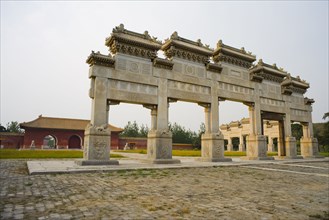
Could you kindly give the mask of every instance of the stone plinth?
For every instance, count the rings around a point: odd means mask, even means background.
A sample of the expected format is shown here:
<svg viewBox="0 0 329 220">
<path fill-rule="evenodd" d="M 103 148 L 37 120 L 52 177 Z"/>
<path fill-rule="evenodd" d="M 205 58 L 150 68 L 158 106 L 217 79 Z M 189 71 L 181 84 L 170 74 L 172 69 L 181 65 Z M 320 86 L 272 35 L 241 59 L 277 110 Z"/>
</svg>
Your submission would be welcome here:
<svg viewBox="0 0 329 220">
<path fill-rule="evenodd" d="M 150 130 L 148 134 L 147 147 L 147 153 L 148 159 L 151 163 L 160 164 L 167 164 L 180 163 L 180 160 L 172 159 L 172 135 L 170 131 L 169 131 Z"/>
<path fill-rule="evenodd" d="M 224 155 L 224 142 L 223 135 L 219 133 L 206 133 L 202 135 L 201 140 L 201 145 L 202 147 L 201 152 L 201 156 L 200 160 L 206 162 L 229 162 L 233 160 L 230 158 L 225 158 Z"/>
<path fill-rule="evenodd" d="M 301 156 L 297 156 L 296 140 L 295 137 L 289 136 L 291 137 L 286 137 L 285 140 L 286 154 L 285 158 L 288 159 L 302 159 L 302 157 Z"/>
<path fill-rule="evenodd" d="M 302 137 L 300 140 L 301 151 L 301 155 L 305 158 L 310 158 L 321 157 L 318 153 L 318 142 L 316 138 L 306 138 Z"/>
<path fill-rule="evenodd" d="M 272 160 L 275 158 L 271 157 L 267 157 L 267 150 L 266 137 L 262 135 L 249 135 L 247 139 L 248 143 L 247 152 L 247 156 L 242 159 L 253 160 Z"/>
<path fill-rule="evenodd" d="M 110 141 L 111 133 L 107 125 L 101 126 L 94 126 L 90 124 L 86 128 L 85 132 L 84 147 L 84 153 L 83 160 L 76 162 L 80 165 L 108 165 L 119 164 L 117 160 L 113 160 L 110 161 Z"/>
</svg>

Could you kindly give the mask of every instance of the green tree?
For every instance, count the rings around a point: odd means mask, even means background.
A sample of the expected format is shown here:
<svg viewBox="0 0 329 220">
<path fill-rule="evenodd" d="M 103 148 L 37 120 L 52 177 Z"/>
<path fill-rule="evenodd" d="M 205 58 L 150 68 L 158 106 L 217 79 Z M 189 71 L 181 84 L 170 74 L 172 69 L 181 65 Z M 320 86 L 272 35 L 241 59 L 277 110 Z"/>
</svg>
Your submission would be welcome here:
<svg viewBox="0 0 329 220">
<path fill-rule="evenodd" d="M 193 147 L 197 149 L 201 149 L 201 137 L 203 133 L 204 135 L 205 131 L 205 124 L 203 123 L 201 123 L 199 130 L 197 135 L 193 137 L 192 142 Z"/>
<path fill-rule="evenodd" d="M 24 133 L 24 130 L 20 128 L 19 123 L 16 121 L 12 121 L 8 123 L 7 122 L 7 126 L 6 130 L 10 132 L 17 133 Z"/>
<path fill-rule="evenodd" d="M 124 128 L 123 132 L 120 133 L 120 136 L 123 137 L 147 137 L 148 132 L 149 130 L 148 126 L 143 124 L 140 126 L 138 125 L 136 121 L 135 120 L 132 124 L 129 120 L 128 123 Z"/>
<path fill-rule="evenodd" d="M 142 137 L 147 137 L 149 130 L 148 126 L 143 124 L 140 126 L 139 132 L 139 136 Z"/>
<path fill-rule="evenodd" d="M 120 133 L 120 136 L 125 137 L 139 137 L 139 128 L 135 120 L 132 124 L 129 120 L 128 123 L 124 128 L 123 132 Z"/>
</svg>

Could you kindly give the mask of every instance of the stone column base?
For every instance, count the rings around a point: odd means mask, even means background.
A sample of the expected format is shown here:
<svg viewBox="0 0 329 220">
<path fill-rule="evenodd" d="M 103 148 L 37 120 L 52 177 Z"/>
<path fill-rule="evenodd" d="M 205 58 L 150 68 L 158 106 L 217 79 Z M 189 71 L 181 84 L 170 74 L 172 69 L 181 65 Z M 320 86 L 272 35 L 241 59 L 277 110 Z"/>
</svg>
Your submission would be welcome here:
<svg viewBox="0 0 329 220">
<path fill-rule="evenodd" d="M 159 164 L 173 164 L 180 163 L 180 160 L 172 159 L 172 135 L 170 131 L 169 130 L 163 131 L 156 130 L 152 130 L 148 132 L 147 147 L 147 156 L 148 160 L 150 163 Z"/>
<path fill-rule="evenodd" d="M 201 156 L 200 161 L 209 162 L 228 162 L 233 160 L 230 158 L 225 158 L 224 155 L 224 142 L 223 135 L 219 133 L 206 133 L 202 135 L 201 140 Z"/>
<path fill-rule="evenodd" d="M 82 162 L 85 164 L 89 163 L 86 161 L 102 161 L 103 164 L 110 159 L 110 137 L 111 137 L 109 128 L 107 126 L 109 125 L 99 126 L 93 126 L 92 124 L 88 124 L 85 131 L 84 146 L 84 151 L 83 160 L 87 162 Z M 98 162 L 93 162 L 91 163 L 95 164 Z"/>
<path fill-rule="evenodd" d="M 249 160 L 274 160 L 274 158 L 272 157 L 267 157 L 267 147 L 266 140 L 265 136 L 261 135 L 249 135 L 247 139 L 248 143 L 247 154 L 247 156 L 242 158 L 242 159 Z"/>
<path fill-rule="evenodd" d="M 180 164 L 181 162 L 180 160 L 176 159 L 156 159 L 152 160 L 153 159 L 149 160 L 150 163 L 157 164 Z"/>
<path fill-rule="evenodd" d="M 286 150 L 285 148 L 286 154 L 286 158 L 291 158 L 298 159 L 296 158 L 297 156 L 296 141 L 295 137 L 293 137 L 289 136 L 291 137 L 286 137 L 285 140 L 285 144 Z"/>
<path fill-rule="evenodd" d="M 301 154 L 304 158 L 315 158 L 322 157 L 318 155 L 318 142 L 316 138 L 306 138 L 302 137 L 300 140 Z"/>
<path fill-rule="evenodd" d="M 76 160 L 75 163 L 81 166 L 93 166 L 110 165 L 119 165 L 119 162 L 116 160 Z"/>
</svg>

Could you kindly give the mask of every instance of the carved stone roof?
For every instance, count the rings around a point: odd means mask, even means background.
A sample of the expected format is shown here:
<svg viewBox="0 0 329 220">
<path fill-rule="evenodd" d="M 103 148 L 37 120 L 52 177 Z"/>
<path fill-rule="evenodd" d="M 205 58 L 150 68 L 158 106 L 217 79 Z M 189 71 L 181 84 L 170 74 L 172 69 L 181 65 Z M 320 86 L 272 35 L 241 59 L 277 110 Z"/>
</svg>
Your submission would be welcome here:
<svg viewBox="0 0 329 220">
<path fill-rule="evenodd" d="M 87 64 L 88 62 L 89 66 L 96 65 L 100 65 L 110 67 L 114 67 L 115 60 L 113 59 L 111 55 L 106 55 L 100 54 L 100 52 L 95 53 L 93 50 L 92 52 L 87 59 L 86 62 Z"/>
<path fill-rule="evenodd" d="M 287 72 L 284 72 L 284 71 L 277 68 L 276 64 L 270 65 L 263 62 L 261 58 L 258 63 L 253 67 L 249 70 L 249 72 L 251 80 L 259 82 L 262 82 L 263 79 L 276 82 L 281 83 L 287 75 Z"/>
<path fill-rule="evenodd" d="M 220 61 L 247 68 L 251 67 L 253 62 L 256 60 L 256 56 L 246 52 L 243 48 L 239 49 L 223 44 L 221 40 L 217 43 L 217 47 L 215 50 L 213 54 L 213 58 L 214 62 L 220 62 Z"/>
<path fill-rule="evenodd" d="M 164 51 L 165 55 L 169 58 L 177 57 L 188 60 L 196 62 L 204 63 L 208 63 L 211 55 L 212 55 L 213 51 L 208 47 L 204 46 L 201 42 L 201 40 L 199 40 L 195 42 L 178 36 L 177 32 L 175 32 L 171 35 L 170 39 L 166 40 L 161 49 Z"/>
<path fill-rule="evenodd" d="M 110 37 L 106 39 L 105 45 L 109 47 L 111 52 L 115 55 L 117 52 L 131 55 L 140 57 L 153 59 L 157 56 L 157 52 L 161 47 L 161 42 L 157 41 L 155 37 L 152 38 L 147 31 L 142 34 L 131 31 L 125 29 L 123 24 L 121 24 L 114 28 Z"/>
<path fill-rule="evenodd" d="M 292 93 L 293 92 L 303 94 L 306 92 L 309 87 L 309 83 L 305 82 L 307 81 L 302 80 L 298 77 L 292 77 L 288 74 L 282 82 L 281 85 L 282 89 L 282 93 L 287 95 L 291 95 Z"/>
<path fill-rule="evenodd" d="M 75 119 L 61 118 L 43 117 L 41 114 L 38 118 L 32 121 L 28 122 L 20 123 L 20 127 L 25 129 L 26 128 L 38 128 L 53 129 L 74 130 L 85 130 L 86 126 L 90 123 L 90 120 Z M 109 124 L 110 131 L 119 132 L 123 131 L 123 129 L 114 126 Z"/>
</svg>

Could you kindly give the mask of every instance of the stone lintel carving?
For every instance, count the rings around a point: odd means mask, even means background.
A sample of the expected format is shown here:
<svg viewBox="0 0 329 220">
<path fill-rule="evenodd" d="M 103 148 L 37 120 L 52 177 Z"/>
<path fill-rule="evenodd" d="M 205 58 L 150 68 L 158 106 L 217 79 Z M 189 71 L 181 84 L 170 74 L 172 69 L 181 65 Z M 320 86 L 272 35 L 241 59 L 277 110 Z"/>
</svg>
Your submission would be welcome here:
<svg viewBox="0 0 329 220">
<path fill-rule="evenodd" d="M 144 104 L 143 107 L 148 109 L 153 110 L 157 109 L 157 105 Z"/>
<path fill-rule="evenodd" d="M 114 67 L 114 65 L 115 61 L 110 54 L 108 55 L 104 55 L 99 52 L 95 53 L 93 50 L 92 52 L 87 59 L 86 62 L 89 66 L 98 65 L 109 67 L 115 68 Z"/>
<path fill-rule="evenodd" d="M 244 49 L 244 48 L 239 49 L 223 44 L 221 40 L 217 43 L 217 47 L 215 50 L 213 54 L 213 58 L 214 62 L 224 62 L 239 66 L 246 68 L 250 68 L 251 67 L 253 62 L 256 60 L 256 56 L 251 54 L 250 51 L 248 54 Z"/>
<path fill-rule="evenodd" d="M 306 97 L 305 96 L 304 101 L 305 105 L 311 105 L 315 102 L 314 99 L 310 99 Z"/>
<path fill-rule="evenodd" d="M 201 39 L 196 42 L 178 36 L 177 32 L 174 32 L 171 36 L 171 38 L 166 40 L 161 49 L 163 50 L 166 56 L 170 59 L 174 57 L 176 57 L 184 59 L 191 61 L 205 64 L 209 62 L 209 59 L 213 52 L 208 46 L 204 46 L 201 42 Z"/>
<path fill-rule="evenodd" d="M 178 99 L 172 98 L 168 98 L 168 103 L 174 103 L 178 101 Z"/>
<path fill-rule="evenodd" d="M 243 102 L 243 104 L 248 106 L 249 107 L 254 107 L 255 105 L 255 103 L 251 102 Z M 248 120 L 249 120 L 249 119 L 248 118 Z"/>
<path fill-rule="evenodd" d="M 285 76 L 286 77 L 287 76 L 287 72 L 285 72 L 282 70 L 277 68 L 276 64 L 270 65 L 263 62 L 261 58 L 258 63 L 256 65 L 249 69 L 250 78 L 252 81 L 261 82 L 262 82 L 263 79 L 279 83 L 283 82 Z"/>
<path fill-rule="evenodd" d="M 211 106 L 211 104 L 209 103 L 198 103 L 198 105 L 203 107 L 206 108 L 210 108 Z"/>
<path fill-rule="evenodd" d="M 154 59 L 153 62 L 153 66 L 156 67 L 165 69 L 172 70 L 173 68 L 174 63 L 171 61 L 166 59 L 160 58 L 158 58 L 158 57 Z"/>
<path fill-rule="evenodd" d="M 112 100 L 108 100 L 108 105 L 119 105 L 120 103 L 120 101 Z"/>
<path fill-rule="evenodd" d="M 206 69 L 209 71 L 219 73 L 221 73 L 222 69 L 223 69 L 221 65 L 217 64 L 209 63 L 206 64 Z"/>
<path fill-rule="evenodd" d="M 157 41 L 155 37 L 152 38 L 148 33 L 148 31 L 146 31 L 142 34 L 134 32 L 124 29 L 124 26 L 122 24 L 114 28 L 110 37 L 106 39 L 105 45 L 108 46 L 113 54 L 120 53 L 151 59 L 152 60 L 157 57 L 157 52 L 161 47 L 161 42 Z"/>
</svg>

